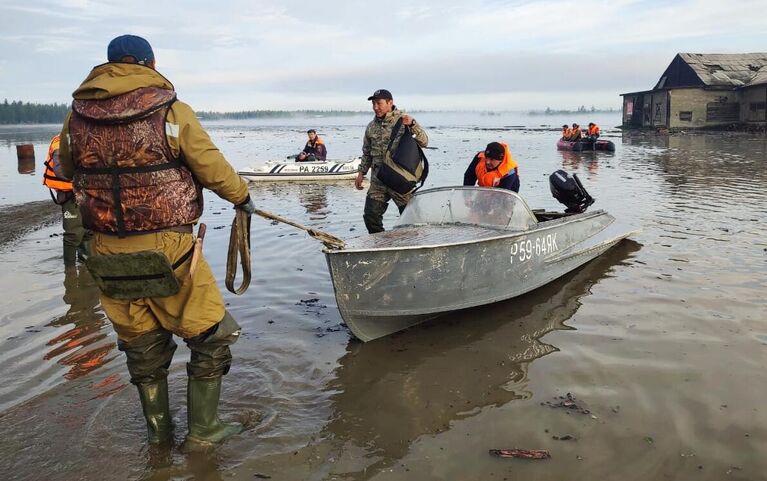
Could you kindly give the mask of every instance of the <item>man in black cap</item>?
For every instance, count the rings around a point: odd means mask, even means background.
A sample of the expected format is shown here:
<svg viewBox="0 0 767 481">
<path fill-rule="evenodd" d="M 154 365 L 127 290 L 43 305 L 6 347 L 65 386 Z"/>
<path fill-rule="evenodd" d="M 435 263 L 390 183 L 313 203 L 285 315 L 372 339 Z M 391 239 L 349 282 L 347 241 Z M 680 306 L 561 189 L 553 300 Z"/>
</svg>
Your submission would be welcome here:
<svg viewBox="0 0 767 481">
<path fill-rule="evenodd" d="M 368 233 L 384 232 L 383 221 L 383 216 L 388 207 L 388 201 L 393 200 L 401 213 L 412 197 L 412 193 L 402 195 L 391 189 L 378 180 L 376 174 L 386 155 L 393 129 L 398 120 L 402 119 L 402 125 L 409 127 L 417 143 L 422 147 L 426 147 L 428 143 L 428 136 L 418 123 L 413 118 L 397 108 L 394 104 L 391 92 L 385 89 L 378 89 L 368 99 L 372 104 L 375 117 L 367 126 L 363 141 L 363 149 L 362 159 L 355 182 L 355 186 L 358 190 L 362 190 L 364 176 L 372 166 L 370 185 L 366 198 L 363 217 Z M 392 143 L 392 151 L 396 150 L 399 140 L 405 131 L 405 127 L 398 129 L 397 136 Z"/>
<path fill-rule="evenodd" d="M 510 190 L 519 193 L 520 183 L 517 163 L 513 158 L 506 143 L 492 142 L 487 145 L 485 150 L 476 154 L 465 172 L 463 186 L 473 186 L 477 184 L 481 187 L 496 187 Z"/>
<path fill-rule="evenodd" d="M 296 156 L 296 161 L 303 162 L 325 161 L 327 156 L 327 150 L 324 143 L 317 134 L 315 129 L 310 129 L 307 131 L 308 139 L 303 150 Z"/>
</svg>

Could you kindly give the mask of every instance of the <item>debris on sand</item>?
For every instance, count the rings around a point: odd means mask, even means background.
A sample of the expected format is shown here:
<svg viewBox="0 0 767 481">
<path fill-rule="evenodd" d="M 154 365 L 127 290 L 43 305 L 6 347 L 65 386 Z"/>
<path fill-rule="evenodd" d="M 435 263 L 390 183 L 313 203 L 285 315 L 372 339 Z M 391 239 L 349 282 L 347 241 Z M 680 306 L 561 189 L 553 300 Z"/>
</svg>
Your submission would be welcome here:
<svg viewBox="0 0 767 481">
<path fill-rule="evenodd" d="M 554 398 L 555 402 L 548 401 L 540 404 L 546 405 L 552 408 L 561 408 L 565 409 L 572 410 L 579 413 L 588 415 L 591 412 L 579 405 L 576 399 L 572 394 L 568 392 L 565 396 L 559 396 Z"/>
<path fill-rule="evenodd" d="M 551 457 L 550 453 L 546 450 L 510 449 L 490 449 L 489 454 L 500 457 L 509 458 L 534 459 L 536 460 L 547 459 Z"/>
</svg>

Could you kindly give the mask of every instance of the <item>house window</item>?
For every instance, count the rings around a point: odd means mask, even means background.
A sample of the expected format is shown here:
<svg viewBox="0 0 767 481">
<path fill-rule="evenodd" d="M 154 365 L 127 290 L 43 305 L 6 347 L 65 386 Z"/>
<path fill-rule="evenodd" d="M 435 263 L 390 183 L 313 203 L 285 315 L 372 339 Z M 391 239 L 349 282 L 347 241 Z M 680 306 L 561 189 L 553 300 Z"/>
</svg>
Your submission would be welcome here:
<svg viewBox="0 0 767 481">
<path fill-rule="evenodd" d="M 755 112 L 761 110 L 765 110 L 766 106 L 767 106 L 767 102 L 751 102 L 749 106 L 751 112 Z"/>
<path fill-rule="evenodd" d="M 724 123 L 729 122 L 738 122 L 740 117 L 740 104 L 736 102 L 725 102 L 718 101 L 714 102 L 711 102 L 706 105 L 706 122 L 713 122 Z M 728 97 L 720 97 L 725 99 Z"/>
<path fill-rule="evenodd" d="M 692 111 L 680 111 L 679 114 L 679 120 L 682 121 L 692 121 Z"/>
</svg>

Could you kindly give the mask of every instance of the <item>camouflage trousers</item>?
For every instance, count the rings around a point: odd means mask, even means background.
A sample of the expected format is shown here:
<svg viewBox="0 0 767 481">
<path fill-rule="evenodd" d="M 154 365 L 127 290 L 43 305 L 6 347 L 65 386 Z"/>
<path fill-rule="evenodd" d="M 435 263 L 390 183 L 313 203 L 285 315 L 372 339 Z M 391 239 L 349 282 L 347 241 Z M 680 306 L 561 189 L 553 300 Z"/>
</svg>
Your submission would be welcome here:
<svg viewBox="0 0 767 481">
<path fill-rule="evenodd" d="M 371 179 L 370 186 L 367 193 L 363 216 L 364 222 L 367 229 L 370 234 L 384 231 L 383 222 L 383 216 L 387 209 L 389 200 L 393 200 L 398 209 L 401 214 L 408 203 L 412 198 L 413 194 L 402 195 L 385 186 L 372 174 Z"/>
</svg>

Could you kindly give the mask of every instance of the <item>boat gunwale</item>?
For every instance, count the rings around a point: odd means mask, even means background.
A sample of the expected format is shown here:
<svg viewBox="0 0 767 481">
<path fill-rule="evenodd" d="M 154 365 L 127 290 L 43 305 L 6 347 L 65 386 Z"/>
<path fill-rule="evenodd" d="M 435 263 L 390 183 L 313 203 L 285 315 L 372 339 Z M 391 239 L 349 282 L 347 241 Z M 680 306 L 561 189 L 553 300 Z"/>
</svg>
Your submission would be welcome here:
<svg viewBox="0 0 767 481">
<path fill-rule="evenodd" d="M 572 222 L 579 222 L 589 218 L 603 215 L 612 216 L 604 210 L 600 209 L 595 211 L 576 214 L 569 216 L 542 222 L 538 222 L 535 227 L 525 230 L 506 231 L 506 234 L 478 239 L 460 241 L 438 244 L 430 244 L 407 246 L 377 247 L 373 248 L 332 250 L 325 248 L 322 250 L 326 255 L 351 253 L 370 252 L 398 251 L 424 249 L 432 249 L 442 247 L 447 247 L 472 244 L 510 238 L 548 230 Z M 458 224 L 423 224 L 415 225 L 410 224 L 399 227 L 439 226 L 460 225 Z M 475 224 L 460 224 L 463 225 L 473 225 L 490 229 L 491 228 Z"/>
</svg>

